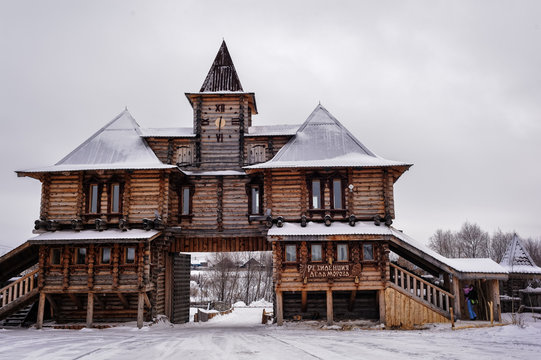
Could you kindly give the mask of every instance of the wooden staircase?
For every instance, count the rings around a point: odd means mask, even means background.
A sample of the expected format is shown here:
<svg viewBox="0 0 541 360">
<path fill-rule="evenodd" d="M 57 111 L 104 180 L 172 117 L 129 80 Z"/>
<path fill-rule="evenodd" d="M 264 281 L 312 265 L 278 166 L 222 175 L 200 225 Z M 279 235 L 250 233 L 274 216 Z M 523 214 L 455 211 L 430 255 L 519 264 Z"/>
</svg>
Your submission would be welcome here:
<svg viewBox="0 0 541 360">
<path fill-rule="evenodd" d="M 37 299 L 39 292 L 37 285 L 38 270 L 37 269 L 30 272 L 14 282 L 0 289 L 0 320 L 7 318 L 10 315 L 15 313 L 33 303 Z"/>
<path fill-rule="evenodd" d="M 6 317 L 4 320 L 0 321 L 0 327 L 24 327 L 28 322 L 29 316 L 36 302 L 32 302 L 31 304 L 24 307 L 18 311 Z"/>
<path fill-rule="evenodd" d="M 388 310 L 386 313 L 386 323 L 391 326 L 410 327 L 426 323 L 439 322 L 448 322 L 451 317 L 450 308 L 454 300 L 454 296 L 450 293 L 444 290 L 414 274 L 391 263 L 391 280 L 386 291 L 386 302 Z"/>
</svg>

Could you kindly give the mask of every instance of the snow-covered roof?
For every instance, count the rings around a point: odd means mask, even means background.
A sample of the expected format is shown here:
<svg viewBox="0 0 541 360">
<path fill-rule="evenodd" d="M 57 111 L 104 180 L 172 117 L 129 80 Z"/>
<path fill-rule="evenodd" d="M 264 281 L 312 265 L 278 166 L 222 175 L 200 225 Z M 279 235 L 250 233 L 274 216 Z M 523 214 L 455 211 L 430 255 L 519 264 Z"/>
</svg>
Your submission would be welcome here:
<svg viewBox="0 0 541 360">
<path fill-rule="evenodd" d="M 297 131 L 301 125 L 297 124 L 295 125 L 274 125 L 256 126 L 252 126 L 248 128 L 248 133 L 245 133 L 245 136 L 254 136 L 252 137 L 260 136 L 258 137 L 267 136 L 290 136 L 295 135 Z"/>
<path fill-rule="evenodd" d="M 409 168 L 412 164 L 384 159 L 373 153 L 358 140 L 335 118 L 321 105 L 318 105 L 289 142 L 270 160 L 266 162 L 245 167 L 249 169 L 280 168 L 315 167 L 377 167 L 400 166 Z"/>
<path fill-rule="evenodd" d="M 162 169 L 173 168 L 177 166 L 163 164 L 141 137 L 140 127 L 127 109 L 126 109 L 65 157 L 54 165 L 45 167 L 16 171 L 24 173 L 47 172 L 54 172 L 88 170 L 127 169 Z"/>
<path fill-rule="evenodd" d="M 117 229 L 110 229 L 101 231 L 93 230 L 84 230 L 80 231 L 66 230 L 51 232 L 45 232 L 27 240 L 30 242 L 53 242 L 51 241 L 60 242 L 64 241 L 71 242 L 100 241 L 105 242 L 105 241 L 138 240 L 144 240 L 156 238 L 161 232 L 157 230 L 149 230 L 135 229 L 124 231 Z"/>
<path fill-rule="evenodd" d="M 503 257 L 501 261 L 500 260 L 500 265 L 507 269 L 509 273 L 532 274 L 541 274 L 541 268 L 536 265 L 525 247 L 520 240 L 517 234 L 514 234 L 513 238 L 509 244 Z"/>
<path fill-rule="evenodd" d="M 284 223 L 282 227 L 273 227 L 268 230 L 267 236 L 280 236 L 285 237 L 291 240 L 302 237 L 304 241 L 317 240 L 321 240 L 316 237 L 321 236 L 344 235 L 383 235 L 392 236 L 415 248 L 426 256 L 430 257 L 461 273 L 507 274 L 507 270 L 491 259 L 478 258 L 472 259 L 450 259 L 443 256 L 434 251 L 424 244 L 414 239 L 402 232 L 392 227 L 388 227 L 383 225 L 377 226 L 372 222 L 360 221 L 355 223 L 355 226 L 351 226 L 347 223 L 334 222 L 331 226 L 326 226 L 322 223 L 315 223 L 311 222 L 307 223 L 306 227 L 302 227 L 299 223 Z"/>
<path fill-rule="evenodd" d="M 190 127 L 177 127 L 173 128 L 141 128 L 141 136 L 145 138 L 151 137 L 166 138 L 172 138 L 193 137 L 197 136 L 193 133 L 193 129 Z"/>
</svg>

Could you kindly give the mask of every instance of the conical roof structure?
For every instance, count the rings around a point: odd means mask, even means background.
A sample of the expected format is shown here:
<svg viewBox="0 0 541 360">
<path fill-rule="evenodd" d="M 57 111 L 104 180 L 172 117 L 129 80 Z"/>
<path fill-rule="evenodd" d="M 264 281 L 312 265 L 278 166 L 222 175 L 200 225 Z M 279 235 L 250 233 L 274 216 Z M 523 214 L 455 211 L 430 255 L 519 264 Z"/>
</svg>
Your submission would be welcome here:
<svg viewBox="0 0 541 360">
<path fill-rule="evenodd" d="M 237 92 L 244 92 L 225 42 L 225 41 L 223 41 L 207 76 L 199 92 L 222 92 L 226 91 Z"/>
<path fill-rule="evenodd" d="M 140 127 L 127 109 L 126 109 L 66 156 L 54 165 L 48 167 L 17 171 L 21 172 L 50 172 L 107 169 L 151 169 L 172 168 L 176 166 L 163 164 L 157 157 L 141 136 Z"/>
<path fill-rule="evenodd" d="M 499 264 L 504 267 L 511 273 L 536 274 L 541 274 L 541 268 L 536 265 L 532 259 L 529 253 L 516 234 L 514 234 L 513 238 L 506 250 L 505 254 Z"/>
<path fill-rule="evenodd" d="M 333 116 L 320 104 L 319 104 L 297 131 L 295 136 L 277 153 L 275 157 L 267 162 L 246 167 L 248 169 L 279 168 L 308 167 L 388 167 L 392 166 L 409 168 L 412 164 L 384 159 L 373 153 L 357 139 Z"/>
</svg>

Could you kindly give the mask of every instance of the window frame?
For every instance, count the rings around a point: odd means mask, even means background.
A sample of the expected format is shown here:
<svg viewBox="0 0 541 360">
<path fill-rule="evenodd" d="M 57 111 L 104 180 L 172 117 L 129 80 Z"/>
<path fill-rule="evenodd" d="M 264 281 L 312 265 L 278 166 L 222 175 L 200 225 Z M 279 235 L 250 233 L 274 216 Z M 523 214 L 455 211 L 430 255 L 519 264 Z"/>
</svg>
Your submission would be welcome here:
<svg viewBox="0 0 541 360">
<path fill-rule="evenodd" d="M 338 210 L 343 211 L 346 209 L 345 206 L 345 188 L 344 183 L 345 183 L 343 178 L 339 176 L 331 176 L 329 180 L 330 198 L 331 209 L 334 210 Z M 340 181 L 340 196 L 339 198 L 341 203 L 341 207 L 339 208 L 338 209 L 335 205 L 336 192 L 335 194 L 335 181 Z"/>
<path fill-rule="evenodd" d="M 195 192 L 195 188 L 193 184 L 189 183 L 180 183 L 177 188 L 178 202 L 178 219 L 179 223 L 182 219 L 192 219 L 193 215 L 193 197 Z M 188 213 L 184 213 L 184 209 L 185 189 L 189 197 L 188 202 Z"/>
<path fill-rule="evenodd" d="M 99 182 L 92 181 L 88 184 L 87 197 L 88 198 L 87 205 L 87 213 L 92 215 L 96 215 L 100 214 L 101 210 L 101 197 L 102 187 Z M 94 201 L 95 199 L 96 210 L 93 209 Z M 97 190 L 94 192 L 94 188 Z"/>
<path fill-rule="evenodd" d="M 319 243 L 315 244 L 310 244 L 310 261 L 313 262 L 322 262 L 324 261 L 323 250 L 323 244 Z M 319 248 L 319 259 L 314 259 L 313 255 L 314 253 L 314 246 L 320 247 Z"/>
<path fill-rule="evenodd" d="M 108 214 L 117 215 L 122 213 L 123 191 L 123 187 L 121 182 L 117 181 L 113 181 L 108 183 L 107 182 L 108 192 L 108 197 L 107 201 L 108 205 Z M 114 190 L 115 186 L 118 186 L 118 210 L 114 212 Z"/>
<path fill-rule="evenodd" d="M 363 243 L 362 246 L 362 261 L 375 261 L 374 250 L 374 244 L 372 243 Z M 372 254 L 371 252 L 372 258 L 370 259 L 366 259 L 365 256 L 365 247 L 369 247 L 370 245 Z"/>
<path fill-rule="evenodd" d="M 190 143 L 187 145 L 181 145 L 177 147 L 177 159 L 176 157 L 177 163 L 176 161 L 177 166 L 188 166 L 193 164 L 193 149 Z"/>
<path fill-rule="evenodd" d="M 349 254 L 349 247 L 347 243 L 341 243 L 336 245 L 336 261 L 339 262 L 348 262 L 350 257 Z M 346 250 L 345 254 L 346 256 L 346 258 L 344 259 L 340 259 L 340 251 L 339 249 L 343 246 L 344 246 Z"/>
<path fill-rule="evenodd" d="M 81 266 L 87 265 L 88 263 L 88 247 L 79 246 L 75 248 L 74 257 L 75 257 L 74 261 L 74 265 Z M 84 249 L 84 258 L 83 262 L 80 262 L 80 258 L 81 254 L 80 250 L 81 250 Z"/>
<path fill-rule="evenodd" d="M 105 246 L 100 248 L 99 264 L 102 265 L 111 265 L 112 263 L 112 247 L 108 246 Z M 105 262 L 103 261 L 104 257 L 104 250 L 107 249 L 109 250 L 109 258 L 108 262 Z"/>
<path fill-rule="evenodd" d="M 250 164 L 254 164 L 261 163 L 266 161 L 266 146 L 262 144 L 255 144 L 250 147 L 249 154 L 249 162 Z"/>
<path fill-rule="evenodd" d="M 284 262 L 289 264 L 296 263 L 298 258 L 298 256 L 297 251 L 298 253 L 298 248 L 296 244 L 286 244 L 284 247 Z M 288 260 L 288 248 L 290 248 L 293 247 L 295 251 L 294 250 L 294 254 L 295 258 L 292 260 Z"/>
<path fill-rule="evenodd" d="M 137 255 L 137 247 L 135 246 L 127 246 L 124 248 L 124 252 L 123 263 L 125 265 L 130 265 L 128 266 L 136 265 Z M 131 249 L 133 249 L 133 261 L 129 262 L 128 261 L 128 257 L 130 248 Z"/>
<path fill-rule="evenodd" d="M 311 177 L 309 180 L 309 184 L 308 188 L 309 192 L 309 208 L 310 210 L 319 211 L 325 210 L 324 191 L 324 180 L 320 177 Z M 319 182 L 319 207 L 314 207 L 314 182 Z"/>
<path fill-rule="evenodd" d="M 84 195 L 86 199 L 85 210 L 83 216 L 92 217 L 98 217 L 104 215 L 111 217 L 120 217 L 123 211 L 124 185 L 122 178 L 117 175 L 114 175 L 107 179 L 100 179 L 94 176 L 83 183 Z M 114 193 L 116 185 L 118 188 L 118 211 L 113 211 Z M 94 201 L 96 206 L 96 211 L 93 211 L 93 205 Z M 106 209 L 104 209 L 104 204 L 106 205 Z"/>
<path fill-rule="evenodd" d="M 52 247 L 51 249 L 50 247 L 49 261 L 49 265 L 53 266 L 54 267 L 58 267 L 62 266 L 62 248 L 56 247 Z M 58 263 L 54 262 L 55 256 L 53 255 L 57 252 L 58 254 Z"/>
</svg>

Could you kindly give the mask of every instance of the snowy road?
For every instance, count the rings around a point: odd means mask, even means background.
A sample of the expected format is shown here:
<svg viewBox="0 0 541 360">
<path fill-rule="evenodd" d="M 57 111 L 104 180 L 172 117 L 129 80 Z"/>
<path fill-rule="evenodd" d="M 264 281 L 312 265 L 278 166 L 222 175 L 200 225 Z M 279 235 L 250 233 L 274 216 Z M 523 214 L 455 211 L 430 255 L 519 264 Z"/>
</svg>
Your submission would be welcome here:
<svg viewBox="0 0 541 360">
<path fill-rule="evenodd" d="M 101 330 L 96 329 L 70 330 L 0 330 L 0 359 L 227 359 L 379 359 L 475 359 L 538 359 L 541 352 L 541 322 L 530 323 L 524 328 L 512 326 L 451 331 L 448 326 L 418 331 L 398 331 L 358 330 L 344 331 L 313 328 L 305 324 L 290 324 L 283 327 L 259 324 L 261 309 L 237 309 L 230 315 L 213 319 L 207 323 L 169 326 L 165 324 L 156 325 L 138 330 L 131 325 Z"/>
</svg>

